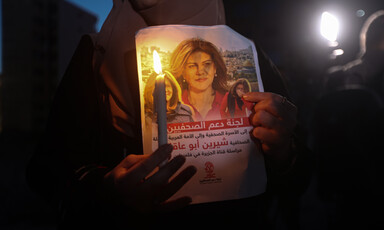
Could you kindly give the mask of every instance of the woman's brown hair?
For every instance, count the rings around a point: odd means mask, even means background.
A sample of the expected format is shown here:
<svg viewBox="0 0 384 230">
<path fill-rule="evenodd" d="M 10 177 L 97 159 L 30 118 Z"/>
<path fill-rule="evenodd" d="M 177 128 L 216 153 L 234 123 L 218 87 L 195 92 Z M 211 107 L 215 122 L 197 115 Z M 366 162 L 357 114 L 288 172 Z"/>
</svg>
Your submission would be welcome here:
<svg viewBox="0 0 384 230">
<path fill-rule="evenodd" d="M 144 101 L 145 99 L 144 108 L 145 114 L 148 116 L 153 117 L 154 111 L 153 94 L 155 86 L 157 74 L 153 73 L 148 79 L 145 86 L 144 93 Z M 177 107 L 179 102 L 181 102 L 181 89 L 177 81 L 172 74 L 166 72 L 165 70 L 165 79 L 169 81 L 172 87 L 173 92 L 171 98 L 167 104 L 167 114 L 173 114 L 175 111 Z"/>
</svg>

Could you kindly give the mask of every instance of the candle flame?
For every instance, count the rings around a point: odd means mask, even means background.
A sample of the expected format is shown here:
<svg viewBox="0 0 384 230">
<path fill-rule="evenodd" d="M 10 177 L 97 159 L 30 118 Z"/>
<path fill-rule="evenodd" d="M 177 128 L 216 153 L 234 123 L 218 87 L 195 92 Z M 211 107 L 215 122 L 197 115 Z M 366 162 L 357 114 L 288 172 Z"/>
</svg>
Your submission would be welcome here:
<svg viewBox="0 0 384 230">
<path fill-rule="evenodd" d="M 161 74 L 162 72 L 161 62 L 160 59 L 159 55 L 155 49 L 153 53 L 154 67 L 155 71 L 157 74 Z"/>
</svg>

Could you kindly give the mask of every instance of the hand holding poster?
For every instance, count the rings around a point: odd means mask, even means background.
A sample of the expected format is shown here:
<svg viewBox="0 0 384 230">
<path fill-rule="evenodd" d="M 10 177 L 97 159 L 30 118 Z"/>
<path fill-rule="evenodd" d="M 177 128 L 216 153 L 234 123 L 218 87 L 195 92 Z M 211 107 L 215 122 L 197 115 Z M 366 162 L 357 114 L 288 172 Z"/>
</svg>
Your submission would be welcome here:
<svg viewBox="0 0 384 230">
<path fill-rule="evenodd" d="M 144 153 L 149 154 L 158 148 L 158 117 L 155 109 L 155 100 L 154 95 L 157 75 L 154 70 L 153 55 L 154 50 L 159 54 L 165 77 L 166 111 L 168 142 L 173 145 L 172 157 L 182 155 L 186 157 L 186 165 L 194 165 L 197 169 L 196 175 L 170 199 L 186 196 L 192 197 L 193 203 L 198 203 L 243 198 L 257 195 L 265 191 L 266 183 L 266 176 L 263 157 L 258 151 L 249 134 L 252 128 L 247 119 L 254 104 L 242 100 L 242 94 L 253 91 L 263 91 L 256 51 L 253 42 L 240 35 L 226 26 L 201 26 L 168 25 L 144 28 L 136 34 L 136 43 L 141 100 L 142 124 Z"/>
</svg>

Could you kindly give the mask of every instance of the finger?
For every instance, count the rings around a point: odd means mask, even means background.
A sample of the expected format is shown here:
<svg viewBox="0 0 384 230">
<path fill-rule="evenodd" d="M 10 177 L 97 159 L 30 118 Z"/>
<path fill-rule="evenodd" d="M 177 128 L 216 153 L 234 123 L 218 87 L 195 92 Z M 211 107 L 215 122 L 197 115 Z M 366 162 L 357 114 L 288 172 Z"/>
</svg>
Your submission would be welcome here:
<svg viewBox="0 0 384 230">
<path fill-rule="evenodd" d="M 269 145 L 274 144 L 278 144 L 280 141 L 280 137 L 275 130 L 266 128 L 264 127 L 257 127 L 252 130 L 252 134 L 254 138 L 258 139 L 263 144 L 267 144 Z"/>
<path fill-rule="evenodd" d="M 267 92 L 250 92 L 243 95 L 243 99 L 247 101 L 256 103 L 262 101 L 262 100 L 266 100 L 270 99 L 273 95 L 278 95 L 273 93 Z"/>
<path fill-rule="evenodd" d="M 256 103 L 261 101 L 268 100 L 272 100 L 270 99 L 277 101 L 282 104 L 292 108 L 296 108 L 296 106 L 285 97 L 281 95 L 269 92 L 250 92 L 243 95 L 243 99 L 247 101 Z"/>
<path fill-rule="evenodd" d="M 151 185 L 155 185 L 166 184 L 171 176 L 176 173 L 176 172 L 185 162 L 185 157 L 181 155 L 177 155 L 179 156 L 174 157 L 171 161 L 159 169 L 159 171 L 155 174 L 149 178 L 148 178 L 147 182 L 151 184 Z"/>
<path fill-rule="evenodd" d="M 269 112 L 273 115 L 277 117 L 287 117 L 291 119 L 292 119 L 296 116 L 297 112 L 297 108 L 294 104 L 289 101 L 284 97 L 280 95 L 272 93 L 266 93 L 254 92 L 245 95 L 245 98 L 250 98 L 248 99 L 256 101 L 259 103 L 256 103 L 253 110 L 255 111 L 260 110 L 265 110 Z"/>
<path fill-rule="evenodd" d="M 281 136 L 291 136 L 295 127 L 296 127 L 297 121 L 294 119 L 287 119 L 285 120 L 277 118 L 269 113 L 263 110 L 261 110 L 254 114 L 251 118 L 251 124 L 255 127 L 259 127 L 259 126 L 274 130 Z"/>
<path fill-rule="evenodd" d="M 261 101 L 255 104 L 253 111 L 258 112 L 256 111 L 263 110 L 264 110 L 268 112 L 274 116 L 278 118 L 280 118 L 284 117 L 284 113 L 288 111 L 284 111 L 281 105 L 278 100 L 280 99 L 276 98 L 269 98 L 269 99 Z"/>
<path fill-rule="evenodd" d="M 269 128 L 274 128 L 278 127 L 281 122 L 282 121 L 268 112 L 264 110 L 259 110 L 253 114 L 251 118 L 251 124 L 256 127 L 257 126 L 261 126 Z"/>
<path fill-rule="evenodd" d="M 131 154 L 126 157 L 121 161 L 120 166 L 125 168 L 128 169 L 130 168 L 139 162 L 140 162 L 148 158 L 150 156 L 148 155 L 137 155 Z"/>
<path fill-rule="evenodd" d="M 163 212 L 169 212 L 173 211 L 178 210 L 185 207 L 191 203 L 192 201 L 193 200 L 189 197 L 180 197 L 182 198 L 178 198 L 178 199 L 166 202 L 160 206 L 157 210 Z"/>
<path fill-rule="evenodd" d="M 256 139 L 255 143 L 257 144 L 264 154 L 269 154 L 269 153 L 278 143 L 278 137 L 274 131 L 263 127 L 258 127 L 254 129 L 253 128 L 252 133 L 253 139 Z"/>
<path fill-rule="evenodd" d="M 166 144 L 161 146 L 153 153 L 146 159 L 142 161 L 136 166 L 134 166 L 131 172 L 132 178 L 138 182 L 145 178 L 148 174 L 152 172 L 158 165 L 169 158 L 173 148 L 171 144 Z"/>
<path fill-rule="evenodd" d="M 162 202 L 162 201 L 166 201 L 168 199 L 173 195 L 183 186 L 196 174 L 197 170 L 194 166 L 189 166 L 186 168 L 179 174 L 168 184 L 163 188 L 162 192 L 157 195 L 157 201 Z"/>
</svg>

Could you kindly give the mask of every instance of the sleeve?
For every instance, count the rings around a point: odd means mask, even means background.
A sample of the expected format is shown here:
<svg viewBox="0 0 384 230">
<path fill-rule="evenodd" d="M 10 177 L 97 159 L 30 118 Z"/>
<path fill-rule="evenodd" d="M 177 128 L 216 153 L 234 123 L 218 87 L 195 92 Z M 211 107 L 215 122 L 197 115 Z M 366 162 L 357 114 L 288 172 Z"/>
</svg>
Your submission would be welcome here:
<svg viewBox="0 0 384 230">
<path fill-rule="evenodd" d="M 273 193 L 289 194 L 290 193 L 298 195 L 305 191 L 305 190 L 309 184 L 312 170 L 314 166 L 314 156 L 306 144 L 306 138 L 302 124 L 299 123 L 296 128 L 292 140 L 291 150 L 294 157 L 289 167 L 282 171 L 275 171 L 270 167 L 268 167 L 268 162 L 266 162 L 267 166 L 267 171 L 268 181 L 267 190 Z M 292 101 L 285 80 L 276 67 L 261 48 L 257 47 L 259 63 L 261 72 L 261 75 L 265 91 L 279 94 L 286 97 Z"/>
<path fill-rule="evenodd" d="M 27 181 L 32 190 L 42 196 L 59 212 L 65 208 L 75 210 L 85 210 L 85 208 L 94 207 L 94 203 L 101 190 L 103 176 L 107 172 L 107 168 L 100 165 L 100 155 L 98 151 L 100 140 L 99 136 L 101 127 L 98 87 L 92 69 L 93 43 L 89 35 L 83 36 L 57 89 L 53 100 L 45 134 L 44 133 L 27 167 Z M 81 216 L 87 216 L 83 212 Z"/>
<path fill-rule="evenodd" d="M 287 85 L 284 78 L 283 78 L 278 69 L 264 51 L 258 46 L 256 46 L 257 51 L 258 53 L 258 57 L 261 74 L 262 82 L 263 82 L 264 90 L 267 92 L 271 92 L 282 95 L 286 97 L 291 100 L 290 96 L 289 95 Z"/>
</svg>

